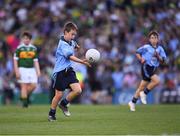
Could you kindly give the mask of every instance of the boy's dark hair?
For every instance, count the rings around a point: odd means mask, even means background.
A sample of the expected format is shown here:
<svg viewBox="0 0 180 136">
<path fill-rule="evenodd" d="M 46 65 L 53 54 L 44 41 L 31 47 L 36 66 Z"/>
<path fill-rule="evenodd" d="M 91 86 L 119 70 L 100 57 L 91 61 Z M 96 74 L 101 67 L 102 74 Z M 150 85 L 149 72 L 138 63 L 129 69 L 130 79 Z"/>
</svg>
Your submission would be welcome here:
<svg viewBox="0 0 180 136">
<path fill-rule="evenodd" d="M 154 31 L 150 31 L 148 35 L 148 38 L 152 37 L 151 36 L 151 35 L 155 35 L 155 36 L 159 37 L 159 33 L 157 31 L 153 30 Z"/>
<path fill-rule="evenodd" d="M 21 37 L 27 36 L 29 39 L 32 39 L 32 34 L 30 32 L 26 31 L 24 32 L 23 32 Z"/>
<path fill-rule="evenodd" d="M 72 30 L 76 30 L 77 32 L 78 28 L 79 27 L 75 26 L 77 25 L 72 22 L 67 22 L 64 26 L 64 33 L 65 31 L 70 32 Z"/>
</svg>

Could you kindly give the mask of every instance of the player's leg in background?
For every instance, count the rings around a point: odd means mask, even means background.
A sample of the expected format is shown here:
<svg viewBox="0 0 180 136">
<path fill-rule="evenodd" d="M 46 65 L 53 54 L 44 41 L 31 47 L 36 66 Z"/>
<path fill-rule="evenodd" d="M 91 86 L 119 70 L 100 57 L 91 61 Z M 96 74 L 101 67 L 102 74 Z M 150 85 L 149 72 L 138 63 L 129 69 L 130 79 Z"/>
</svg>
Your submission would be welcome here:
<svg viewBox="0 0 180 136">
<path fill-rule="evenodd" d="M 135 105 L 140 95 L 140 91 L 141 93 L 145 88 L 149 82 L 144 80 L 141 80 L 140 84 L 137 89 L 132 99 L 128 104 L 130 108 L 131 111 L 135 111 Z"/>
<path fill-rule="evenodd" d="M 146 95 L 154 88 L 160 83 L 160 81 L 159 77 L 155 74 L 156 75 L 151 76 L 151 82 L 149 83 L 144 91 L 144 92 Z"/>
<path fill-rule="evenodd" d="M 49 121 L 53 121 L 56 120 L 55 113 L 56 115 L 56 108 L 63 95 L 63 92 L 58 90 L 55 90 L 55 95 L 52 100 L 51 107 L 49 113 L 48 121 L 49 119 Z"/>
<path fill-rule="evenodd" d="M 25 83 L 20 83 L 21 91 L 21 98 L 20 98 L 22 102 L 23 106 L 24 107 L 28 107 L 27 97 L 28 93 L 27 88 L 27 84 Z"/>
<path fill-rule="evenodd" d="M 140 91 L 141 92 L 145 89 L 149 82 L 144 80 L 143 79 L 140 83 L 139 87 L 137 89 L 133 98 L 134 98 L 138 99 L 140 95 Z"/>
<path fill-rule="evenodd" d="M 37 85 L 36 83 L 28 83 L 27 86 L 27 92 L 28 92 L 27 96 L 27 100 L 30 105 L 31 101 L 30 103 L 30 97 L 32 93 L 35 89 Z"/>
<path fill-rule="evenodd" d="M 29 83 L 27 86 L 28 94 L 31 94 L 35 89 L 37 85 L 36 83 Z"/>
<path fill-rule="evenodd" d="M 148 93 L 155 87 L 160 83 L 159 77 L 155 74 L 156 75 L 151 76 L 151 80 L 149 84 L 147 86 L 144 91 L 140 92 L 140 97 L 143 104 L 147 104 L 146 98 Z"/>
</svg>

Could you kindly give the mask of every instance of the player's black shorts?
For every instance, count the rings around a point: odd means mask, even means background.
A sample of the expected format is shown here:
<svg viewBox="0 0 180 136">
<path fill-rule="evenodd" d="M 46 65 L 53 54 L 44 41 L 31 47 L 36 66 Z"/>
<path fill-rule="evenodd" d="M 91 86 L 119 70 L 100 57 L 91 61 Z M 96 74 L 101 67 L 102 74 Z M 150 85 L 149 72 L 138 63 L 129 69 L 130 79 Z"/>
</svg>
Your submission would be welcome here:
<svg viewBox="0 0 180 136">
<path fill-rule="evenodd" d="M 63 91 L 68 88 L 70 88 L 70 87 L 69 85 L 73 83 L 77 83 L 79 82 L 76 76 L 75 72 L 72 67 L 65 69 L 57 73 L 55 74 L 57 74 L 55 78 L 54 80 L 53 78 L 53 88 L 59 90 L 59 91 Z"/>
<path fill-rule="evenodd" d="M 141 68 L 141 72 L 143 80 L 150 82 L 151 80 L 151 76 L 155 74 L 156 70 L 156 67 L 148 65 L 149 64 L 143 64 Z"/>
</svg>

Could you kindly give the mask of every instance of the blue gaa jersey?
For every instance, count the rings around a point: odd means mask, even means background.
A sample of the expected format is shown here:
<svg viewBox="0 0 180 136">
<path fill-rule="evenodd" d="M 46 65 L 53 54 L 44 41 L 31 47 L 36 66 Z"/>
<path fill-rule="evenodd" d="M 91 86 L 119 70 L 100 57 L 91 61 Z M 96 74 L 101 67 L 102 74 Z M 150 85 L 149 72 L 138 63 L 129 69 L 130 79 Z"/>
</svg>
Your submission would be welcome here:
<svg viewBox="0 0 180 136">
<path fill-rule="evenodd" d="M 74 54 L 74 49 L 77 45 L 77 43 L 73 40 L 69 41 L 71 42 L 65 41 L 65 40 L 63 36 L 62 35 L 59 41 L 55 57 L 56 57 L 56 60 L 55 65 L 53 71 L 53 75 L 58 72 L 70 67 L 71 67 L 72 63 L 69 58 L 70 56 Z"/>
<path fill-rule="evenodd" d="M 160 62 L 159 61 L 158 59 L 155 55 L 155 50 L 163 60 L 166 61 L 166 54 L 163 48 L 161 47 L 163 46 L 157 45 L 157 47 L 155 48 L 150 44 L 145 44 L 145 45 L 137 49 L 136 53 L 140 54 L 142 57 L 143 58 L 145 59 L 145 63 L 151 66 L 158 67 Z"/>
</svg>

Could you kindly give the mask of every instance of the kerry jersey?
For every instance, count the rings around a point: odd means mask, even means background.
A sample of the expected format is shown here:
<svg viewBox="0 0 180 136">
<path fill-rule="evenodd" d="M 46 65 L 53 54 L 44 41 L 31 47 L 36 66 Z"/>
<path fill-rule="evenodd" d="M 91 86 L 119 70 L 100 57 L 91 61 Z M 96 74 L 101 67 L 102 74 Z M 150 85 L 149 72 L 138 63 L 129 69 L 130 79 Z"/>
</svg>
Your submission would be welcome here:
<svg viewBox="0 0 180 136">
<path fill-rule="evenodd" d="M 30 44 L 29 45 L 21 44 L 17 47 L 17 48 L 14 54 L 14 59 L 18 60 L 18 67 L 21 67 L 30 68 L 34 67 L 34 61 L 38 61 L 37 54 L 37 49 L 34 45 Z"/>
</svg>

